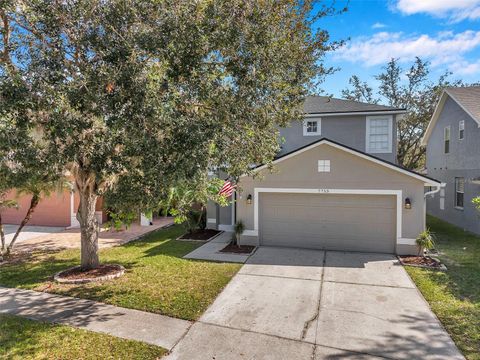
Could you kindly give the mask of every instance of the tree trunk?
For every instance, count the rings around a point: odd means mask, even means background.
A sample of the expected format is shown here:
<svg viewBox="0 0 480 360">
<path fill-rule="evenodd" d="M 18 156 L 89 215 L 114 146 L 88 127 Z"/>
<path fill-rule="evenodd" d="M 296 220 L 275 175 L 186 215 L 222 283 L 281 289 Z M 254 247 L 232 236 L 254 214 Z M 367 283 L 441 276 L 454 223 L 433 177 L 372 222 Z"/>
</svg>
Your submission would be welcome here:
<svg viewBox="0 0 480 360">
<path fill-rule="evenodd" d="M 6 253 L 8 255 L 9 255 L 19 235 L 24 227 L 30 220 L 40 200 L 40 194 L 34 194 L 31 199 L 29 208 L 26 214 L 26 215 L 20 224 L 13 238 L 7 248 Z"/>
<path fill-rule="evenodd" d="M 4 231 L 2 219 L 1 212 L 0 214 L 0 238 L 1 244 L 0 253 L 0 257 L 2 257 L 5 251 L 5 247 L 6 243 Z M 1 258 L 0 260 L 1 262 Z"/>
<path fill-rule="evenodd" d="M 80 224 L 81 234 L 81 266 L 82 270 L 88 270 L 96 268 L 100 265 L 98 254 L 98 246 L 99 224 L 95 212 L 98 195 L 93 192 L 90 186 L 87 186 L 83 189 L 79 189 L 80 202 L 77 214 L 77 218 Z"/>
</svg>

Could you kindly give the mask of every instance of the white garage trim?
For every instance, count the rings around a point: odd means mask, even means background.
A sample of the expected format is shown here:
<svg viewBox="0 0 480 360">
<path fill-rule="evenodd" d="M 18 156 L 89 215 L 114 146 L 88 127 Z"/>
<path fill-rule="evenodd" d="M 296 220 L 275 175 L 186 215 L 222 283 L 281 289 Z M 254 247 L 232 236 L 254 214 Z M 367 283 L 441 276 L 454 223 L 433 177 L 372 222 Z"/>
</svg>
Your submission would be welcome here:
<svg viewBox="0 0 480 360">
<path fill-rule="evenodd" d="M 286 193 L 309 194 L 341 194 L 364 195 L 392 195 L 396 196 L 396 235 L 397 241 L 402 238 L 402 190 L 392 190 L 348 189 L 315 189 L 293 188 L 254 188 L 254 230 L 245 230 L 243 235 L 248 236 L 258 236 L 259 222 L 259 193 Z"/>
<path fill-rule="evenodd" d="M 397 240 L 397 244 L 402 245 L 416 245 L 416 239 L 406 238 L 398 238 Z"/>
</svg>

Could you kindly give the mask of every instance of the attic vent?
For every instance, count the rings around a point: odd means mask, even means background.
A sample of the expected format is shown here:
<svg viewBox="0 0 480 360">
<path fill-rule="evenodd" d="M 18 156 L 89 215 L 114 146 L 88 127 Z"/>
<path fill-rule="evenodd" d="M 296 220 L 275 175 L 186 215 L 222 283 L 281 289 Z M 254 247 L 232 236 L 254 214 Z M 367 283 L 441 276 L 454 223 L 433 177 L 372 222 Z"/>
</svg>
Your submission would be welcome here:
<svg viewBox="0 0 480 360">
<path fill-rule="evenodd" d="M 318 172 L 330 172 L 330 160 L 318 160 Z"/>
</svg>

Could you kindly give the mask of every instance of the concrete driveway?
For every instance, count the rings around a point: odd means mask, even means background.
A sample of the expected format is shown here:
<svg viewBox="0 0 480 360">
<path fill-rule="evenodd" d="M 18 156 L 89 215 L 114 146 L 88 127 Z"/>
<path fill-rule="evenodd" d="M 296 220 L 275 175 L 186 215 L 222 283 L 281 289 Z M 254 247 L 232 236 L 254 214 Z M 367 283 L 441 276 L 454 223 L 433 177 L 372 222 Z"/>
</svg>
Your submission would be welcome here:
<svg viewBox="0 0 480 360">
<path fill-rule="evenodd" d="M 336 252 L 261 247 L 247 262 L 219 296 L 214 303 L 173 350 L 167 359 L 346 359 L 464 359 L 404 270 L 391 255 Z"/>
<path fill-rule="evenodd" d="M 38 237 L 60 232 L 64 230 L 64 227 L 58 227 L 36 226 L 30 226 L 26 225 L 22 230 L 17 240 L 17 243 L 36 238 Z M 4 230 L 6 238 L 7 243 L 9 243 L 13 237 L 19 226 L 17 225 L 6 224 L 8 225 L 4 225 Z"/>
</svg>

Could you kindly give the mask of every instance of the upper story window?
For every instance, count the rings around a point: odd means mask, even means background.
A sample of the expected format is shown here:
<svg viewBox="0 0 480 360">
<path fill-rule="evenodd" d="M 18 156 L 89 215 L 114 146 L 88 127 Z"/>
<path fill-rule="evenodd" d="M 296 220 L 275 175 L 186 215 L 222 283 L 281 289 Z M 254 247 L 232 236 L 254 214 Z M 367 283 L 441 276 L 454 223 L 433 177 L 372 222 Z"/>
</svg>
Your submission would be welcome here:
<svg viewBox="0 0 480 360">
<path fill-rule="evenodd" d="M 444 128 L 444 153 L 447 154 L 450 152 L 450 126 L 448 126 Z"/>
<path fill-rule="evenodd" d="M 459 122 L 459 132 L 458 137 L 459 135 L 459 140 L 463 140 L 464 138 L 465 126 L 465 122 L 466 121 L 462 120 L 460 121 Z"/>
<path fill-rule="evenodd" d="M 392 116 L 368 116 L 366 124 L 366 151 L 370 153 L 392 153 L 392 145 L 393 131 L 392 126 L 393 120 Z"/>
<path fill-rule="evenodd" d="M 456 177 L 455 180 L 455 207 L 458 208 L 463 209 L 464 205 L 464 196 L 465 184 L 465 180 L 464 178 Z"/>
<path fill-rule="evenodd" d="M 316 136 L 321 135 L 321 119 L 305 119 L 303 123 L 303 135 L 306 136 Z"/>
</svg>

